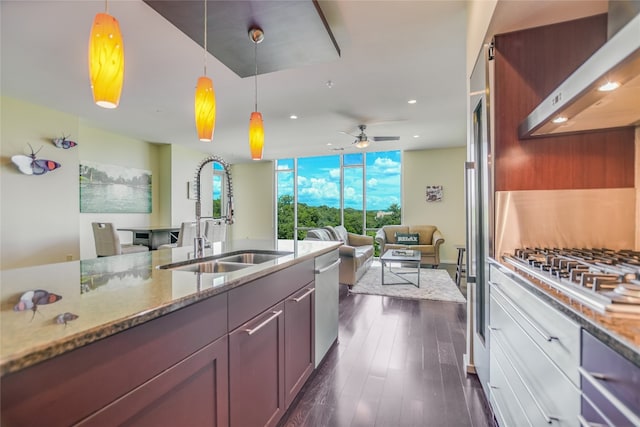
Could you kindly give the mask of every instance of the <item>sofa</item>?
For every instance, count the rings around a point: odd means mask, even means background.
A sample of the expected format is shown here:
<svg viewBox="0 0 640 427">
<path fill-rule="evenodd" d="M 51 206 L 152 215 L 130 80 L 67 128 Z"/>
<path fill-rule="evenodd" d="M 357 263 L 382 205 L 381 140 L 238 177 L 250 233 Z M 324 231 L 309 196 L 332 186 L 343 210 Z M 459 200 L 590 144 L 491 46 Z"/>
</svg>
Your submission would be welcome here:
<svg viewBox="0 0 640 427">
<path fill-rule="evenodd" d="M 434 268 L 438 268 L 440 262 L 439 249 L 444 240 L 443 236 L 436 226 L 430 225 L 386 225 L 377 231 L 375 237 L 375 241 L 379 244 L 381 256 L 386 251 L 392 249 L 408 249 L 419 250 L 421 253 L 421 264 L 429 264 Z"/>
<path fill-rule="evenodd" d="M 373 243 L 374 243 L 373 237 L 348 232 L 343 226 L 326 227 L 311 229 L 307 232 L 305 240 L 317 240 L 340 241 L 344 243 L 339 249 L 340 264 L 339 269 L 339 282 L 351 288 L 364 274 L 370 266 L 373 259 L 374 249 Z"/>
</svg>

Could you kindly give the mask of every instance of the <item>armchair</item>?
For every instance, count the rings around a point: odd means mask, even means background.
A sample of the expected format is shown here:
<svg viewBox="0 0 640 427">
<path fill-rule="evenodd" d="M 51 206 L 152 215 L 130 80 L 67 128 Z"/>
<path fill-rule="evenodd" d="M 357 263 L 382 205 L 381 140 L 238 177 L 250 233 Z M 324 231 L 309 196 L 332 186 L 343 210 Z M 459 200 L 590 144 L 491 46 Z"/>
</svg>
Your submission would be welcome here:
<svg viewBox="0 0 640 427">
<path fill-rule="evenodd" d="M 437 268 L 440 262 L 439 251 L 440 245 L 444 242 L 444 238 L 436 226 L 430 225 L 416 225 L 412 226 L 398 225 L 387 225 L 378 230 L 375 236 L 375 241 L 380 245 L 380 254 L 384 254 L 385 251 L 391 249 L 408 249 L 419 250 L 421 253 L 421 264 L 430 264 L 433 268 Z M 396 236 L 397 233 L 404 234 L 418 234 L 418 240 L 417 244 L 408 245 L 408 244 L 399 243 Z"/>
</svg>

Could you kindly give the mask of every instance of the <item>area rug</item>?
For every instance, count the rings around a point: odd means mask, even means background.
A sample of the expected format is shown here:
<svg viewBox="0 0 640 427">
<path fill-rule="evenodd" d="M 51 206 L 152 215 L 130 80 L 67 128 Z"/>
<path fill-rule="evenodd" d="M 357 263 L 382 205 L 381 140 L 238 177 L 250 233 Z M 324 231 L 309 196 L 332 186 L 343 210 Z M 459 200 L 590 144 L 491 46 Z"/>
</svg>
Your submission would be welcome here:
<svg viewBox="0 0 640 427">
<path fill-rule="evenodd" d="M 412 284 L 407 284 L 381 285 L 381 266 L 374 264 L 369 269 L 359 281 L 352 288 L 350 292 L 356 294 L 360 294 L 377 295 L 409 299 L 423 299 L 464 303 L 466 300 L 446 270 L 426 268 L 421 268 L 420 277 L 420 286 L 419 288 Z M 390 282 L 399 282 L 401 280 L 387 272 L 387 268 L 385 266 L 385 283 Z M 417 278 L 416 274 L 410 274 L 405 277 L 415 282 Z M 394 272 L 398 268 L 394 268 Z M 404 269 L 400 271 L 408 271 Z"/>
</svg>

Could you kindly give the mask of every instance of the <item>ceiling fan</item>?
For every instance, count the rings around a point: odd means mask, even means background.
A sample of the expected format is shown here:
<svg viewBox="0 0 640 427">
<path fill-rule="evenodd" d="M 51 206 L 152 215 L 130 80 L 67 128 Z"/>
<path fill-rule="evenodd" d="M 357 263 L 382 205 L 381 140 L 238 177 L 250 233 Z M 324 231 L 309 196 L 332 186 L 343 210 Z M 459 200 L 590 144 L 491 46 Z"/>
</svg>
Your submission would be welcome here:
<svg viewBox="0 0 640 427">
<path fill-rule="evenodd" d="M 346 132 L 339 132 L 341 133 L 352 136 L 356 138 L 353 144 L 358 148 L 364 148 L 368 147 L 371 141 L 377 142 L 386 141 L 396 141 L 401 138 L 398 136 L 378 136 L 368 137 L 365 132 L 366 125 L 362 124 L 357 127 L 361 130 L 359 135 L 353 135 Z"/>
</svg>

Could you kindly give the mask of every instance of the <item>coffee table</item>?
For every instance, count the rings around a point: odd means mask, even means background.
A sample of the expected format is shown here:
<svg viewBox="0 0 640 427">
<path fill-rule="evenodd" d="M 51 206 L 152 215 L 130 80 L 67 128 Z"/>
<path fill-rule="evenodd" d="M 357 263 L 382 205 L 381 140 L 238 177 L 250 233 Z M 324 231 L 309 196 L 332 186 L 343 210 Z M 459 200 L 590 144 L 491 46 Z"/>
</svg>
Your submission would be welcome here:
<svg viewBox="0 0 640 427">
<path fill-rule="evenodd" d="M 420 251 L 412 250 L 389 249 L 380 257 L 381 267 L 382 285 L 412 284 L 419 288 L 420 285 L 420 269 L 421 253 Z M 402 280 L 401 282 L 397 282 L 385 283 L 384 276 L 385 268 L 386 266 L 389 273 Z M 393 263 L 399 263 L 410 268 L 416 268 L 417 271 L 393 271 L 391 265 Z M 406 278 L 405 275 L 417 274 L 417 282 L 414 282 Z"/>
</svg>

